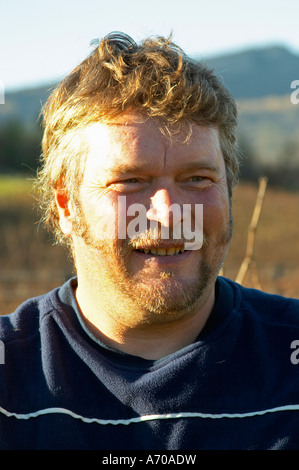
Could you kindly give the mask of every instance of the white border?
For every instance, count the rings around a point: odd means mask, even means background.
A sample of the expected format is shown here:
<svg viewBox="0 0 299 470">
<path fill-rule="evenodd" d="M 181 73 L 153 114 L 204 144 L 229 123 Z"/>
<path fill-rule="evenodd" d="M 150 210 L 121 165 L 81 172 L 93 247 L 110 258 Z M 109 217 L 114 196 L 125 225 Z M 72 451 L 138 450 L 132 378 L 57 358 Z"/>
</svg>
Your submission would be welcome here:
<svg viewBox="0 0 299 470">
<path fill-rule="evenodd" d="M 101 425 L 127 425 L 135 423 L 140 423 L 153 420 L 188 418 L 208 418 L 212 419 L 235 418 L 245 418 L 283 411 L 299 411 L 299 405 L 287 405 L 263 410 L 244 413 L 222 413 L 218 414 L 195 412 L 167 413 L 169 414 L 155 414 L 140 416 L 128 419 L 123 419 L 111 420 L 95 418 L 88 418 L 73 412 L 73 411 L 63 408 L 57 407 L 43 409 L 38 411 L 26 414 L 21 414 L 8 411 L 1 407 L 0 408 L 0 413 L 4 414 L 7 417 L 13 417 L 17 419 L 24 420 L 50 414 L 65 414 L 75 419 L 79 419 L 85 423 L 95 423 Z"/>
</svg>

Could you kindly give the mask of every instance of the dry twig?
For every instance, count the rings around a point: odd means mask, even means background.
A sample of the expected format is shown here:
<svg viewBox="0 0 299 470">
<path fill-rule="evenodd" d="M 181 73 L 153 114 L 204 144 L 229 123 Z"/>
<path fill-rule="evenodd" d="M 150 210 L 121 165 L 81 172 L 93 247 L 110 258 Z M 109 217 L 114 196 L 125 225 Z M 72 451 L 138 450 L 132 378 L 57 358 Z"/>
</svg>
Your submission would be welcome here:
<svg viewBox="0 0 299 470">
<path fill-rule="evenodd" d="M 246 273 L 251 266 L 254 270 L 255 287 L 259 288 L 261 287 L 258 279 L 256 265 L 253 259 L 255 236 L 261 211 L 266 189 L 268 180 L 265 176 L 259 179 L 259 188 L 256 201 L 250 225 L 248 231 L 248 238 L 247 243 L 246 254 L 244 259 L 240 267 L 239 271 L 235 280 L 237 283 L 242 284 L 244 280 Z"/>
</svg>

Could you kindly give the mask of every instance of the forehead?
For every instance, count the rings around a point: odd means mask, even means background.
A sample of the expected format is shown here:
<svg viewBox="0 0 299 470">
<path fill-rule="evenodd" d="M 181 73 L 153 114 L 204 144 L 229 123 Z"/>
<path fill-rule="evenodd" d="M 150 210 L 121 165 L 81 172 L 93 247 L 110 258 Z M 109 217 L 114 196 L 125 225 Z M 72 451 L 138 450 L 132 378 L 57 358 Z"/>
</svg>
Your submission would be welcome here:
<svg viewBox="0 0 299 470">
<path fill-rule="evenodd" d="M 113 124 L 93 123 L 85 128 L 84 135 L 88 148 L 88 153 L 86 163 L 86 172 L 97 172 L 105 173 L 117 171 L 129 167 L 143 168 L 147 170 L 159 169 L 167 171 L 173 168 L 178 168 L 182 165 L 200 161 L 204 164 L 223 165 L 223 158 L 220 146 L 218 131 L 216 128 L 206 126 L 192 125 L 190 136 L 186 129 L 171 138 L 162 133 L 158 122 L 152 119 L 143 119 L 123 117 L 119 122 Z"/>
</svg>

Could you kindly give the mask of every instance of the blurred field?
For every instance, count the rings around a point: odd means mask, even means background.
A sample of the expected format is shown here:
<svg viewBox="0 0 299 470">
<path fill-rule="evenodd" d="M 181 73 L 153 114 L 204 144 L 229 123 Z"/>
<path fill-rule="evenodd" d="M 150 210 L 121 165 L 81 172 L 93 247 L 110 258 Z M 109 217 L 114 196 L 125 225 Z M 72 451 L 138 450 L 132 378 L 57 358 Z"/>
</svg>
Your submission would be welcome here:
<svg viewBox="0 0 299 470">
<path fill-rule="evenodd" d="M 21 178 L 6 178 L 0 177 L 0 218 L 1 222 L 0 229 L 0 314 L 6 314 L 14 310 L 23 300 L 40 294 L 60 285 L 69 277 L 73 275 L 72 266 L 64 249 L 59 246 L 54 246 L 50 236 L 39 222 L 40 215 L 37 209 L 38 205 L 32 189 L 32 181 Z"/>
<path fill-rule="evenodd" d="M 39 215 L 36 208 L 37 204 L 32 194 L 32 181 L 21 178 L 6 178 L 0 177 L 0 314 L 10 313 L 25 299 L 41 294 L 59 285 L 74 274 L 72 265 L 63 247 L 54 246 L 50 236 L 39 223 Z M 274 190 L 268 187 L 266 192 L 256 236 L 254 257 L 256 264 L 259 281 L 262 289 L 268 292 L 299 298 L 299 192 L 293 193 L 281 190 Z M 234 280 L 245 255 L 248 230 L 256 198 L 258 185 L 241 184 L 235 191 L 233 201 L 233 211 L 235 223 L 233 240 L 224 267 L 224 275 Z M 243 284 L 256 287 L 256 274 L 249 270 Z"/>
<path fill-rule="evenodd" d="M 260 286 L 264 291 L 280 294 L 286 296 L 299 298 L 299 192 L 290 192 L 267 187 L 255 239 L 254 259 L 259 280 Z M 248 230 L 256 200 L 258 184 L 254 185 L 241 184 L 235 191 L 233 201 L 234 227 L 234 235 L 224 268 L 224 275 L 230 278 L 235 279 L 246 252 Z M 242 284 L 251 287 L 256 287 L 256 277 L 254 271 L 249 270 Z"/>
</svg>

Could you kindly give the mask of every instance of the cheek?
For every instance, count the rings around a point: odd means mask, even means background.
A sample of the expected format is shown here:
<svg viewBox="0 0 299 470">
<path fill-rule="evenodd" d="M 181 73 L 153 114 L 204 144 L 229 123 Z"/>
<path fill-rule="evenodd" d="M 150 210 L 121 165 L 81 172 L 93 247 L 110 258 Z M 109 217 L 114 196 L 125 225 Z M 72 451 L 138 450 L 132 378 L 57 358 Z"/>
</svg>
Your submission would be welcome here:
<svg viewBox="0 0 299 470">
<path fill-rule="evenodd" d="M 82 211 L 84 216 L 85 222 L 92 237 L 99 242 L 114 241 L 117 235 L 117 210 L 112 202 L 106 198 L 90 198 L 89 200 L 83 199 L 82 204 Z"/>
<path fill-rule="evenodd" d="M 220 198 L 214 197 L 216 198 L 207 198 L 206 201 L 203 201 L 203 231 L 206 236 L 216 234 L 228 229 L 230 218 L 229 202 L 228 199 Z"/>
</svg>

